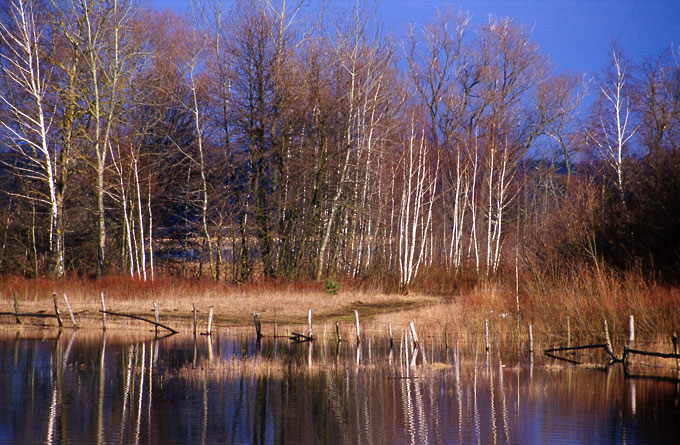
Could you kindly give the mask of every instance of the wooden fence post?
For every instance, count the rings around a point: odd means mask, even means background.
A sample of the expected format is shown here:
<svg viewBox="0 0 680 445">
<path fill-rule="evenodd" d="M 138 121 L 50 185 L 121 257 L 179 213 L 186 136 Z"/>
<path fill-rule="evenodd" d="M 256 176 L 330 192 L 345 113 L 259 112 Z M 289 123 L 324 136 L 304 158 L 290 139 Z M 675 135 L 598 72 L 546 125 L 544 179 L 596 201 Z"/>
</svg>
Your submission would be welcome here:
<svg viewBox="0 0 680 445">
<path fill-rule="evenodd" d="M 210 336 L 212 334 L 213 320 L 213 310 L 214 310 L 213 306 L 210 306 L 209 309 L 208 323 L 207 334 L 208 335 Z"/>
<path fill-rule="evenodd" d="M 388 327 L 389 343 L 390 349 L 393 349 L 393 335 L 392 326 L 391 322 L 388 322 Z"/>
<path fill-rule="evenodd" d="M 63 323 L 60 314 L 57 301 L 57 294 L 53 292 L 53 300 L 55 313 L 57 320 L 59 328 L 63 327 Z"/>
<path fill-rule="evenodd" d="M 13 294 L 14 300 L 14 307 L 16 323 L 21 325 L 21 321 L 19 317 L 18 302 L 18 298 L 17 293 L 15 290 Z"/>
<path fill-rule="evenodd" d="M 260 318 L 261 320 L 261 315 L 262 314 L 253 312 L 254 325 L 255 327 L 257 340 L 260 340 L 263 336 L 261 333 L 261 323 Z"/>
<path fill-rule="evenodd" d="M 419 346 L 419 341 L 415 328 L 414 322 L 410 320 L 409 325 L 409 326 L 411 334 L 414 344 L 414 348 L 418 348 Z"/>
<path fill-rule="evenodd" d="M 102 317 L 103 331 L 106 331 L 106 313 L 105 296 L 104 292 L 101 292 L 101 299 L 102 313 Z"/>
<path fill-rule="evenodd" d="M 158 323 L 160 322 L 159 319 L 159 309 L 157 303 L 154 301 L 153 300 L 154 313 L 156 325 L 155 326 L 155 334 L 157 337 L 158 333 Z"/>
<path fill-rule="evenodd" d="M 634 320 L 634 316 L 630 314 L 629 319 L 629 331 L 628 348 L 632 348 L 634 347 L 635 335 Z"/>
<path fill-rule="evenodd" d="M 533 335 L 532 326 L 531 322 L 528 326 L 529 342 L 529 352 L 532 353 L 533 353 L 533 341 L 534 343 Z"/>
<path fill-rule="evenodd" d="M 570 318 L 568 314 L 567 317 L 567 347 L 571 347 L 571 337 L 570 322 Z"/>
<path fill-rule="evenodd" d="M 489 319 L 485 319 L 485 343 L 486 351 L 488 351 L 490 350 L 489 339 L 488 320 Z"/>
<path fill-rule="evenodd" d="M 193 335 L 196 336 L 197 334 L 197 308 L 195 303 L 192 303 L 193 309 Z"/>
<path fill-rule="evenodd" d="M 312 338 L 313 338 L 312 316 L 312 311 L 310 308 L 308 311 L 308 327 L 309 337 Z"/>
<path fill-rule="evenodd" d="M 360 333 L 360 326 L 359 319 L 358 310 L 354 310 L 355 316 L 356 331 L 356 335 L 357 343 L 359 343 L 361 342 Z"/>
<path fill-rule="evenodd" d="M 678 353 L 678 341 L 676 332 L 672 332 L 672 339 L 674 354 L 677 355 Z M 676 373 L 678 377 L 679 379 L 680 377 L 680 359 L 676 358 Z"/>
<path fill-rule="evenodd" d="M 73 324 L 74 329 L 75 328 L 77 328 L 77 325 L 75 317 L 70 304 L 66 293 L 63 293 L 64 299 L 66 303 L 69 314 Z"/>
</svg>

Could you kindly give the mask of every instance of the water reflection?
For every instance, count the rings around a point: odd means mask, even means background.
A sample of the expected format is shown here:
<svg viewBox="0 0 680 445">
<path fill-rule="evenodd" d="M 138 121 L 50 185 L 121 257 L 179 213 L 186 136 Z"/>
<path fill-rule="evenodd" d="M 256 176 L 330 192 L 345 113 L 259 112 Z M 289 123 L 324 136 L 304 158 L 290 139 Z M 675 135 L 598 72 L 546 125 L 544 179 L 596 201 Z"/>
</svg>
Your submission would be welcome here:
<svg viewBox="0 0 680 445">
<path fill-rule="evenodd" d="M 310 443 L 536 443 L 586 442 L 665 443 L 680 437 L 678 389 L 674 383 L 643 380 L 625 380 L 620 368 L 609 368 L 608 372 L 555 365 L 539 356 L 523 356 L 493 349 L 491 353 L 470 345 L 439 349 L 433 342 L 417 345 L 405 330 L 390 348 L 389 339 L 365 338 L 360 344 L 331 340 L 294 344 L 279 338 L 257 339 L 239 332 L 203 337 L 131 338 L 111 333 L 101 336 L 67 330 L 48 338 L 25 339 L 18 335 L 0 339 L 0 442 L 193 443 L 279 442 Z"/>
</svg>

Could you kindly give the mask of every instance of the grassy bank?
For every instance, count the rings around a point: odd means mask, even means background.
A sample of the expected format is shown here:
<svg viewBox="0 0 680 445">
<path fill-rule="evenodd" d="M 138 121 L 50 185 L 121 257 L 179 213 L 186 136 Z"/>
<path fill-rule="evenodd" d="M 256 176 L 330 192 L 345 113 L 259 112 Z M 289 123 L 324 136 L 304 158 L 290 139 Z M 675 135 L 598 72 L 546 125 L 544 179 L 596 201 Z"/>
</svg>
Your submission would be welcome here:
<svg viewBox="0 0 680 445">
<path fill-rule="evenodd" d="M 356 309 L 367 330 L 383 330 L 388 323 L 401 330 L 412 320 L 425 333 L 443 333 L 446 325 L 451 334 L 482 335 L 486 319 L 493 337 L 525 336 L 528 324 L 532 323 L 536 337 L 548 343 L 558 342 L 566 336 L 568 316 L 572 339 L 602 337 L 602 319 L 607 320 L 615 338 L 626 336 L 629 315 L 634 315 L 638 334 L 680 332 L 680 290 L 655 283 L 634 272 L 619 273 L 609 270 L 587 269 L 550 278 L 537 275 L 519 277 L 519 314 L 518 318 L 514 276 L 506 280 L 466 282 L 464 286 L 453 281 L 446 286 L 440 282 L 422 280 L 406 295 L 382 291 L 380 286 L 367 287 L 357 282 L 342 282 L 338 294 L 324 293 L 323 284 L 311 281 L 266 281 L 237 285 L 164 277 L 149 283 L 116 275 L 98 280 L 73 278 L 56 281 L 10 277 L 0 277 L 0 312 L 14 311 L 12 293 L 17 291 L 20 312 L 53 311 L 52 292 L 58 293 L 61 312 L 67 314 L 62 293 L 67 294 L 82 327 L 101 328 L 100 293 L 105 292 L 107 309 L 153 318 L 153 301 L 158 302 L 163 322 L 185 331 L 191 330 L 192 304 L 196 303 L 203 325 L 209 307 L 214 306 L 216 328 L 251 325 L 253 312 L 261 313 L 264 333 L 270 333 L 274 326 L 306 324 L 308 309 L 312 310 L 315 324 L 330 330 L 337 320 L 349 334 Z M 110 317 L 111 329 L 147 326 L 137 321 Z M 23 325 L 55 325 L 57 320 L 25 318 Z M 0 316 L 0 323 L 8 327 L 15 325 L 14 316 Z M 432 279 L 442 274 L 431 274 Z M 64 315 L 65 325 L 70 323 Z"/>
</svg>

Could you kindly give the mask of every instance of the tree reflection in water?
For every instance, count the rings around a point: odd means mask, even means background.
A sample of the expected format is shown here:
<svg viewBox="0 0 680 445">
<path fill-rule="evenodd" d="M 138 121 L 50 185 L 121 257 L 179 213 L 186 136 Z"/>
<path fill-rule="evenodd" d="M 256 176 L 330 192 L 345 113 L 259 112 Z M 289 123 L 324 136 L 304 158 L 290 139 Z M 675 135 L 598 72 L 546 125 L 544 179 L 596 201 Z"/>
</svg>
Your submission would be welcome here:
<svg viewBox="0 0 680 445">
<path fill-rule="evenodd" d="M 272 442 L 319 443 L 542 443 L 560 440 L 647 443 L 671 441 L 680 435 L 677 386 L 672 383 L 646 380 L 626 380 L 618 368 L 601 371 L 557 365 L 541 357 L 493 349 L 481 359 L 476 344 L 454 345 L 450 351 L 432 344 L 417 347 L 405 331 L 391 349 L 387 339 L 364 337 L 360 344 L 322 338 L 312 343 L 293 344 L 274 338 L 255 339 L 241 334 L 225 334 L 208 337 L 176 336 L 161 340 L 150 337 L 132 338 L 112 331 L 103 336 L 81 331 L 65 331 L 48 339 L 13 336 L 0 340 L 1 373 L 0 441 L 62 443 L 82 440 L 100 443 Z"/>
</svg>

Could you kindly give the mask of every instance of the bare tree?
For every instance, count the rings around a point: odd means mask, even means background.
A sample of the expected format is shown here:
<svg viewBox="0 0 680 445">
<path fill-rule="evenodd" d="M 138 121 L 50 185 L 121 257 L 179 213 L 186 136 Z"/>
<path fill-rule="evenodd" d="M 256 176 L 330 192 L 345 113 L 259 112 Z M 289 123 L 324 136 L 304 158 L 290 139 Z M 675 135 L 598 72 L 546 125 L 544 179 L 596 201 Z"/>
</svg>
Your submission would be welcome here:
<svg viewBox="0 0 680 445">
<path fill-rule="evenodd" d="M 46 99 L 50 74 L 42 56 L 42 47 L 43 33 L 36 22 L 34 2 L 26 0 L 13 0 L 10 6 L 10 24 L 0 23 L 0 40 L 3 44 L 2 61 L 1 65 L 6 87 L 0 90 L 0 99 L 7 108 L 6 116 L 0 124 L 12 147 L 23 159 L 21 165 L 17 167 L 22 175 L 43 185 L 47 191 L 24 197 L 48 205 L 50 217 L 49 230 L 50 274 L 56 277 L 62 276 L 64 272 L 64 251 L 61 219 L 63 215 L 63 206 L 58 194 L 58 185 L 57 180 L 61 166 L 58 161 L 58 147 L 53 147 L 49 139 L 51 119 L 51 111 L 48 107 Z"/>
<path fill-rule="evenodd" d="M 600 97 L 596 105 L 595 128 L 589 130 L 589 136 L 614 173 L 615 179 L 615 186 L 621 202 L 625 203 L 625 193 L 624 162 L 627 156 L 628 143 L 638 129 L 632 121 L 633 110 L 627 86 L 629 74 L 627 72 L 628 66 L 620 50 L 612 44 L 611 55 L 611 66 L 606 78 L 600 87 Z"/>
</svg>

